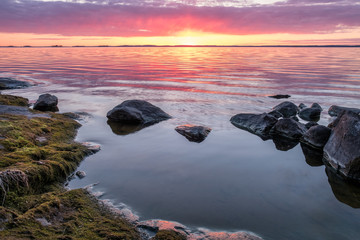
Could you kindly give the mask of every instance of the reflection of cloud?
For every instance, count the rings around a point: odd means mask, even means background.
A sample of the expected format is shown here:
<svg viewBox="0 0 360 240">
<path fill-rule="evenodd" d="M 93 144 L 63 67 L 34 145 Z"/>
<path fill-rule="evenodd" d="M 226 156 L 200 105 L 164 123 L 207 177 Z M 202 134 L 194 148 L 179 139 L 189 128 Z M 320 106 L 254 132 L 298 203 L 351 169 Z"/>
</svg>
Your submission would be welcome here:
<svg viewBox="0 0 360 240">
<path fill-rule="evenodd" d="M 360 38 L 347 38 L 343 39 L 314 39 L 296 40 L 281 40 L 275 41 L 279 43 L 296 44 L 322 44 L 320 45 L 327 44 L 331 44 L 329 45 L 335 44 L 333 45 L 340 44 L 338 45 L 345 44 L 349 44 L 360 43 Z"/>
<path fill-rule="evenodd" d="M 77 2 L 56 2 L 20 1 L 1 0 L 0 5 L 0 32 L 11 32 L 38 33 L 42 34 L 53 33 L 71 36 L 161 36 L 172 35 L 177 32 L 189 29 L 205 32 L 210 32 L 228 34 L 260 34 L 283 33 L 296 33 L 335 32 L 340 25 L 344 28 L 360 26 L 360 5 L 353 1 L 342 1 L 316 0 L 317 5 L 309 5 L 310 1 L 301 0 L 292 0 L 271 5 L 252 5 L 241 7 L 235 5 L 223 6 L 208 4 L 201 7 L 194 3 L 199 1 L 187 1 L 188 5 L 171 1 L 154 1 L 152 5 L 148 4 L 142 4 L 138 1 L 131 3 L 127 1 L 100 1 L 94 1 L 98 4 L 87 1 Z M 167 7 L 166 3 L 172 3 L 172 7 Z"/>
</svg>

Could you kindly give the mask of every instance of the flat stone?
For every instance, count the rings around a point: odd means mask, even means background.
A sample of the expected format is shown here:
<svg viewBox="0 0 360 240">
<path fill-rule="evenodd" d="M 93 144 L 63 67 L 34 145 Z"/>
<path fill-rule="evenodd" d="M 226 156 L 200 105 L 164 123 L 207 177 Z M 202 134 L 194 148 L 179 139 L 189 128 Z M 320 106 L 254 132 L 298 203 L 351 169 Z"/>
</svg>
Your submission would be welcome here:
<svg viewBox="0 0 360 240">
<path fill-rule="evenodd" d="M 0 90 L 10 89 L 25 88 L 31 86 L 28 82 L 16 80 L 11 78 L 1 77 L 0 78 Z"/>
<path fill-rule="evenodd" d="M 142 100 L 127 100 L 120 104 L 115 107 L 107 113 L 107 117 L 110 121 L 119 122 L 130 124 L 134 124 L 151 125 L 170 118 L 172 117 L 159 108 L 146 101 Z"/>
<path fill-rule="evenodd" d="M 211 128 L 202 126 L 190 125 L 180 125 L 182 126 L 177 126 L 175 129 L 178 133 L 186 137 L 189 141 L 193 142 L 197 142 L 199 143 L 205 140 L 205 139 L 211 131 Z"/>
<path fill-rule="evenodd" d="M 351 108 L 345 107 L 334 105 L 333 105 L 329 108 L 328 113 L 331 116 L 335 116 L 335 117 L 339 115 L 344 111 L 348 111 L 353 112 L 358 114 L 360 113 L 360 109 L 356 108 Z"/>
<path fill-rule="evenodd" d="M 290 98 L 292 96 L 285 94 L 287 95 L 280 94 L 276 95 L 269 96 L 267 97 L 278 99 Z"/>
<path fill-rule="evenodd" d="M 243 113 L 233 116 L 230 120 L 230 122 L 235 126 L 239 128 L 250 132 L 259 136 L 263 139 L 266 140 L 266 139 L 270 139 L 269 133 L 271 129 L 275 124 L 278 121 L 277 118 L 271 115 L 266 113 L 260 114 L 254 114 Z"/>
<path fill-rule="evenodd" d="M 25 116 L 29 118 L 40 117 L 50 118 L 50 115 L 43 113 L 34 113 L 27 107 L 16 106 L 4 105 L 0 105 L 0 114 L 4 114 L 19 115 Z"/>
</svg>

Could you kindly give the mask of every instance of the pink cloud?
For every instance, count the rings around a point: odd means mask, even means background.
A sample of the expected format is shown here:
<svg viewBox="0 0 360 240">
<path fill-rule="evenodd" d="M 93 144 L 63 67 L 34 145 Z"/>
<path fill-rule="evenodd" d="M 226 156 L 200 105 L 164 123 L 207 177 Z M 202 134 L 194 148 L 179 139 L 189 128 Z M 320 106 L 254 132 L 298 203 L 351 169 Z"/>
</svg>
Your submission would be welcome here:
<svg viewBox="0 0 360 240">
<path fill-rule="evenodd" d="M 176 5 L 176 7 L 158 7 L 142 5 L 122 5 L 61 2 L 49 2 L 25 1 L 18 3 L 8 0 L 1 0 L 0 7 L 0 32 L 34 33 L 43 34 L 60 34 L 66 36 L 167 36 L 182 30 L 189 29 L 200 31 L 227 34 L 238 34 L 242 35 L 251 34 L 294 33 L 334 32 L 340 26 L 345 28 L 360 27 L 360 5 L 343 4 L 350 1 L 338 1 L 322 0 L 312 1 L 312 3 L 333 3 L 309 6 L 310 1 L 302 0 L 291 0 L 286 3 L 270 5 L 242 7 L 200 7 L 185 5 Z"/>
</svg>

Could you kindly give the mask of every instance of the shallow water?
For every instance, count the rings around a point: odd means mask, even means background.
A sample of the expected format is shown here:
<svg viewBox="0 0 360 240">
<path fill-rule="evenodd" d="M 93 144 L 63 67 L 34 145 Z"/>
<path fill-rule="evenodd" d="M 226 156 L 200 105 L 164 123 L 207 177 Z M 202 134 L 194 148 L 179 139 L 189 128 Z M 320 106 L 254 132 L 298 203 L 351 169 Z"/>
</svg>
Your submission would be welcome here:
<svg viewBox="0 0 360 240">
<path fill-rule="evenodd" d="M 326 110 L 334 104 L 352 107 L 360 107 L 360 48 L 14 48 L 2 48 L 0 58 L 0 77 L 11 77 L 36 83 L 35 87 L 4 92 L 26 96 L 34 103 L 39 93 L 48 92 L 58 95 L 60 112 L 85 111 L 91 113 L 93 117 L 87 119 L 79 131 L 77 140 L 98 142 L 103 146 L 101 151 L 85 159 L 79 168 L 87 173 L 86 178 L 72 180 L 68 186 L 75 188 L 98 182 L 94 190 L 104 192 L 103 199 L 110 199 L 115 204 L 124 203 L 140 216 L 140 220 L 161 219 L 176 221 L 190 227 L 205 227 L 213 230 L 232 231 L 246 230 L 254 232 L 266 239 L 356 239 L 360 234 L 360 187 L 345 182 L 321 166 L 321 162 L 305 160 L 300 144 L 287 151 L 278 151 L 271 140 L 265 141 L 254 135 L 234 127 L 229 121 L 230 117 L 241 112 L 262 113 L 283 101 L 266 97 L 275 94 L 291 94 L 290 100 L 297 104 L 318 102 Z M 127 99 L 144 99 L 160 107 L 175 118 L 126 135 L 117 135 L 107 123 L 106 114 L 111 108 Z M 180 124 L 202 124 L 214 129 L 203 143 L 191 143 L 173 129 Z M 320 123 L 326 124 L 332 121 L 324 110 Z"/>
</svg>

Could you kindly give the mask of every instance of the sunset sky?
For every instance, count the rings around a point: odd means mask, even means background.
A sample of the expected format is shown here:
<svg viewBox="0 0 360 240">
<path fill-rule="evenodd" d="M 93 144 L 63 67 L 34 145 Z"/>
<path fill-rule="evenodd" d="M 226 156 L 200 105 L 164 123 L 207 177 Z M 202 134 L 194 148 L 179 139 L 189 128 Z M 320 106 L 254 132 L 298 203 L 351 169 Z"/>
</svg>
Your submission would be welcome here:
<svg viewBox="0 0 360 240">
<path fill-rule="evenodd" d="M 145 44 L 166 45 L 208 45 L 285 45 L 336 44 L 360 44 L 360 1 L 356 0 L 240 0 L 56 0 L 0 0 L 0 46 L 12 45 L 17 46 L 30 45 L 34 46 L 59 45 L 69 46 L 78 45 L 92 46 L 97 45 L 141 45 Z"/>
</svg>

